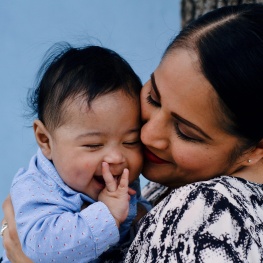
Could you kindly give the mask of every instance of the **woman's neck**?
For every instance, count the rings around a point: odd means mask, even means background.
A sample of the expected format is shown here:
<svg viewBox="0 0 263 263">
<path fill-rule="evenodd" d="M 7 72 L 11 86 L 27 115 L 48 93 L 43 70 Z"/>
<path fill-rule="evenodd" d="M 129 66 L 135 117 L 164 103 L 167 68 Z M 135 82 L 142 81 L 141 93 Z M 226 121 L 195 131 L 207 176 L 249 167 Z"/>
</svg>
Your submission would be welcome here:
<svg viewBox="0 0 263 263">
<path fill-rule="evenodd" d="M 242 178 L 246 180 L 254 183 L 263 184 L 263 160 L 261 160 L 254 165 L 246 166 L 230 175 L 232 176 Z"/>
</svg>

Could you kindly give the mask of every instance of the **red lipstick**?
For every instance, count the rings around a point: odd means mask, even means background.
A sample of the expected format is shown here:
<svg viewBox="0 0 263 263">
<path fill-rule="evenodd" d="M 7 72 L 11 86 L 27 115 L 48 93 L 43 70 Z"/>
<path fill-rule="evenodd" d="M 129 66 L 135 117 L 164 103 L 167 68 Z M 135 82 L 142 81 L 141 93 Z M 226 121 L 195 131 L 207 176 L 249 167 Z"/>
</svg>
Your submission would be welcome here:
<svg viewBox="0 0 263 263">
<path fill-rule="evenodd" d="M 169 162 L 162 159 L 157 156 L 150 151 L 149 149 L 145 148 L 144 149 L 144 155 L 147 161 L 148 160 L 150 162 L 157 164 L 165 164 L 169 163 Z"/>
</svg>

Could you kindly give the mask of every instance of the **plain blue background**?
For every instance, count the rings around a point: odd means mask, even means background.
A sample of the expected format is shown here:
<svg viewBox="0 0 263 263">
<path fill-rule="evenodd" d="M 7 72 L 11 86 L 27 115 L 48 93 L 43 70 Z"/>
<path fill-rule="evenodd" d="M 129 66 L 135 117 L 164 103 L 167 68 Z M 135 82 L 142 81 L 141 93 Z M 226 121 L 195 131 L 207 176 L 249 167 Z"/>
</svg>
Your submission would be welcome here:
<svg viewBox="0 0 263 263">
<path fill-rule="evenodd" d="M 33 86 L 36 73 L 40 65 L 42 57 L 50 46 L 59 41 L 65 41 L 77 46 L 88 44 L 98 44 L 116 51 L 130 63 L 144 83 L 148 80 L 149 76 L 158 64 L 165 48 L 171 39 L 180 30 L 180 0 L 130 0 L 92 0 L 22 0 L 1 0 L 0 5 L 0 81 L 1 88 L 0 103 L 0 118 L 1 122 L 0 137 L 1 152 L 0 165 L 1 172 L 0 199 L 1 205 L 7 195 L 12 179 L 18 168 L 27 166 L 30 158 L 36 151 L 36 145 L 31 126 L 32 120 L 25 119 L 23 115 L 26 109 L 26 96 L 28 89 Z M 145 184 L 146 180 L 142 178 L 142 183 Z M 4 216 L 1 210 L 0 219 Z M 0 255 L 3 249 L 0 245 Z"/>
</svg>

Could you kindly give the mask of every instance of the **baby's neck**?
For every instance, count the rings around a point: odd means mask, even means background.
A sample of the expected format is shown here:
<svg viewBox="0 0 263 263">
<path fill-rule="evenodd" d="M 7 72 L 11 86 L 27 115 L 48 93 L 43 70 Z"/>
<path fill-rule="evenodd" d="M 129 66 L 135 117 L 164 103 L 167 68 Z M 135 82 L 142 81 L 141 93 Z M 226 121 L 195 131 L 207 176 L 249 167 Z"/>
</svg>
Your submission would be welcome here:
<svg viewBox="0 0 263 263">
<path fill-rule="evenodd" d="M 81 211 L 89 206 L 91 203 L 90 203 L 86 201 L 82 204 L 81 209 Z"/>
</svg>

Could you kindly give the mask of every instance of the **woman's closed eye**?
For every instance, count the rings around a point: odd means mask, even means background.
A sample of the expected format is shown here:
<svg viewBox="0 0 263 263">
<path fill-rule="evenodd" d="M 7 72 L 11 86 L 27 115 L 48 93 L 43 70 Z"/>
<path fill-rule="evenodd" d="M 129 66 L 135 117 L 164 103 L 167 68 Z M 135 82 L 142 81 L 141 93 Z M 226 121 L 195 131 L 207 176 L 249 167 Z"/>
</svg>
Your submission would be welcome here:
<svg viewBox="0 0 263 263">
<path fill-rule="evenodd" d="M 197 142 L 202 142 L 202 140 L 198 138 L 194 138 L 187 135 L 181 131 L 179 127 L 179 123 L 177 121 L 175 124 L 175 131 L 178 137 L 179 138 L 185 141 L 199 143 Z"/>
<path fill-rule="evenodd" d="M 153 106 L 156 107 L 160 107 L 161 105 L 161 104 L 153 99 L 151 95 L 151 92 L 149 92 L 147 98 L 146 97 L 147 103 L 148 103 Z"/>
</svg>

